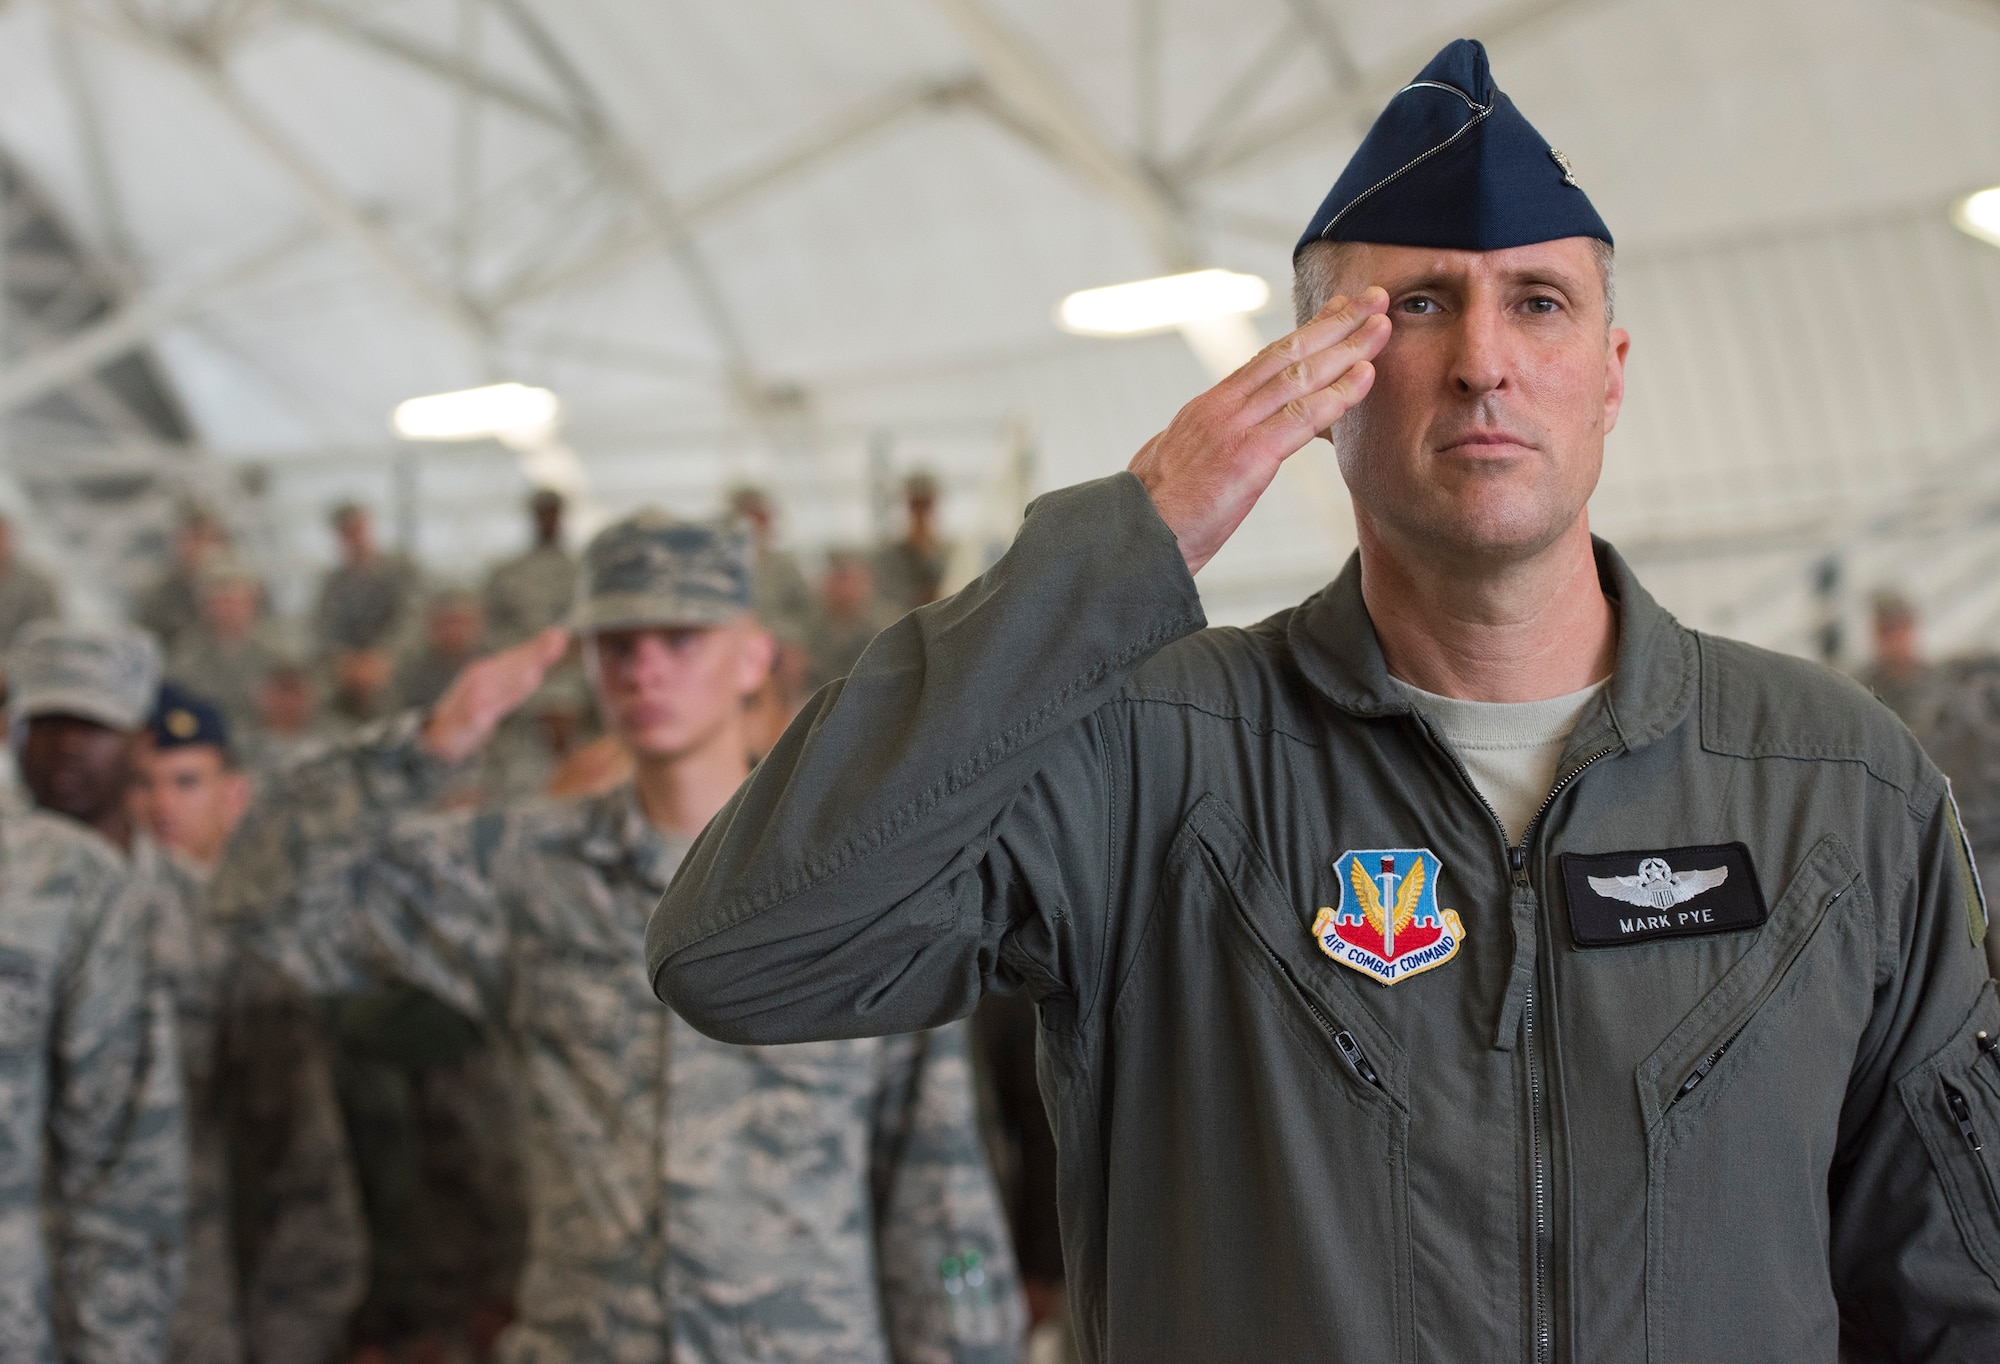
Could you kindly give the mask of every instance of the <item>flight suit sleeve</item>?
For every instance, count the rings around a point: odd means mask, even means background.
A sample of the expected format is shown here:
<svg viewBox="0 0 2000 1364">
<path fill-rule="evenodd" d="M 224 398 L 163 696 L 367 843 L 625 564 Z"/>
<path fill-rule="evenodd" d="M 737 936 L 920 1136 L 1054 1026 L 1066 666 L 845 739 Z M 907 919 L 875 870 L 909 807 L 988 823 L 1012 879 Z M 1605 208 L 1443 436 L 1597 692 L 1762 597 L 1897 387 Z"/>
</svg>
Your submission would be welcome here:
<svg viewBox="0 0 2000 1364">
<path fill-rule="evenodd" d="M 491 1017 L 498 1004 L 506 944 L 505 913 L 489 867 L 504 816 L 490 813 L 435 814 L 425 809 L 458 773 L 420 748 L 421 714 L 411 713 L 367 729 L 354 739 L 273 777 L 234 838 L 212 888 L 211 903 L 219 920 L 251 950 L 314 994 L 350 993 L 392 977 L 416 984 L 474 1019 Z"/>
<path fill-rule="evenodd" d="M 143 883 L 119 879 L 91 887 L 97 904 L 80 916 L 61 979 L 52 1057 L 49 1132 L 50 1198 L 45 1214 L 52 1271 L 51 1315 L 62 1359 L 78 1364 L 127 1364 L 161 1357 L 182 1278 L 188 1166 L 184 1103 L 171 1002 L 151 971 L 149 904 Z"/>
<path fill-rule="evenodd" d="M 1940 781 L 1922 828 L 1916 867 L 1903 894 L 1882 904 L 1879 927 L 1888 964 L 1878 979 L 1874 1014 L 1861 1045 L 1842 1116 L 1840 1139 L 1829 1180 L 1831 1269 L 1843 1325 L 1843 1361 L 1868 1362 L 2000 1358 L 2000 1011 L 1983 952 L 1985 912 L 1955 813 Z"/>
<path fill-rule="evenodd" d="M 231 1145 L 232 1232 L 241 1274 L 241 1314 L 246 1358 L 257 1360 L 326 1360 L 334 1357 L 366 1289 L 368 1245 L 359 1189 L 334 1087 L 329 1040 L 317 1009 L 293 985 L 260 961 L 243 959 L 231 984 L 223 1090 Z"/>
<path fill-rule="evenodd" d="M 991 570 L 952 598 L 909 614 L 876 637 L 846 680 L 824 687 L 695 844 L 648 926 L 648 962 L 658 994 L 702 1031 L 729 1042 L 781 1042 L 917 1031 L 968 1015 L 989 983 L 1087 995 L 1097 962 L 1077 935 L 1078 925 L 1101 919 L 1107 878 L 1110 784 L 1092 716 L 1144 659 L 1205 623 L 1177 542 L 1136 477 L 1123 474 L 1050 494 L 1032 506 L 1014 545 Z"/>
<path fill-rule="evenodd" d="M 998 1193 L 976 1120 L 965 1024 L 959 1023 L 925 1033 L 899 1035 L 882 1041 L 872 1137 L 871 1182 L 875 1208 L 878 1272 L 891 1355 L 896 1364 L 1009 1364 L 1020 1359 L 1026 1312 Z"/>
</svg>

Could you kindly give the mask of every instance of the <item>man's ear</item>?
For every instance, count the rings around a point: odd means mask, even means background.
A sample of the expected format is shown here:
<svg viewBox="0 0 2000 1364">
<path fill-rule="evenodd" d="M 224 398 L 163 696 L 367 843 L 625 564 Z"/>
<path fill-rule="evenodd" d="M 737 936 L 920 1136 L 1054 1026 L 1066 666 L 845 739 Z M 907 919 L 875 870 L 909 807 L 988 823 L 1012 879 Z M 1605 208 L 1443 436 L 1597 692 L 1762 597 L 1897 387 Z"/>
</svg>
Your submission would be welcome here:
<svg viewBox="0 0 2000 1364">
<path fill-rule="evenodd" d="M 747 620 L 738 627 L 742 632 L 738 649 L 738 675 L 737 682 L 739 694 L 746 698 L 754 695 L 764 687 L 770 676 L 776 661 L 776 642 L 774 636 L 760 624 L 753 620 Z"/>
<path fill-rule="evenodd" d="M 240 770 L 230 769 L 223 774 L 224 790 L 222 796 L 226 818 L 227 831 L 232 834 L 247 810 L 252 797 L 253 785 L 249 776 Z"/>
<path fill-rule="evenodd" d="M 1622 328 L 1612 328 L 1608 335 L 1605 401 L 1603 432 L 1608 435 L 1615 427 L 1625 394 L 1625 365 L 1631 342 L 1629 332 Z"/>
</svg>

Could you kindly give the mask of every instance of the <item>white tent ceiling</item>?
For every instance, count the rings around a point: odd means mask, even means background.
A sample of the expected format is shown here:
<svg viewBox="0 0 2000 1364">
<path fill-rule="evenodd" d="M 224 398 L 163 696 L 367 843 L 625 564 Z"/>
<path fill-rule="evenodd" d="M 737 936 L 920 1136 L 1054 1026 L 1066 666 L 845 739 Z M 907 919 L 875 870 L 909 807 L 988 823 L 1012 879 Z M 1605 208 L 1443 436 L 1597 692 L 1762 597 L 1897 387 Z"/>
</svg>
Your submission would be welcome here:
<svg viewBox="0 0 2000 1364">
<path fill-rule="evenodd" d="M 1939 0 L 912 0 L 0 0 L 0 140 L 116 272 L 211 458 L 272 469 L 280 572 L 326 552 L 297 525 L 342 491 L 387 499 L 397 454 L 383 424 L 398 399 L 503 377 L 553 386 L 600 507 L 655 501 L 707 512 L 729 479 L 756 476 L 781 490 L 796 539 L 814 545 L 868 530 L 870 474 L 923 462 L 947 475 L 952 519 L 969 532 L 992 521 L 1011 447 L 1032 439 L 1039 487 L 1110 472 L 1205 381 L 1178 338 L 1090 342 L 1054 331 L 1051 307 L 1068 290 L 1207 263 L 1263 274 L 1283 297 L 1291 240 L 1383 100 L 1446 38 L 1486 36 L 1500 83 L 1573 163 L 1620 241 L 1621 319 L 1635 332 L 1631 399 L 1593 512 L 1601 528 L 1638 547 L 1669 601 L 1691 619 L 1800 649 L 1818 620 L 1805 566 L 1839 549 L 1854 587 L 1891 576 L 1949 597 L 1947 644 L 2000 639 L 2000 559 L 1984 526 L 2000 468 L 2000 255 L 1944 226 L 1951 197 L 2000 178 L 2000 2 Z M 1239 619 L 1300 595 L 1346 552 L 1345 504 L 1323 449 L 1298 461 L 1248 534 L 1203 576 L 1216 614 Z M 460 569 L 512 541 L 520 480 L 497 448 L 425 453 L 417 481 L 424 557 Z"/>
</svg>

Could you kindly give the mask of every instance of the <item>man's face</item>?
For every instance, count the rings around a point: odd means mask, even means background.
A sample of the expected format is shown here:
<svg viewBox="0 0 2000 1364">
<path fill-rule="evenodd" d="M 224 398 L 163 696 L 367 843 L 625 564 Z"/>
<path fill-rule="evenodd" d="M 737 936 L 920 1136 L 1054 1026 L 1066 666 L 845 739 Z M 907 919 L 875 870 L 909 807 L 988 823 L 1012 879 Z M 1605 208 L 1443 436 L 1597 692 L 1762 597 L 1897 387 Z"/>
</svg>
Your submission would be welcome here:
<svg viewBox="0 0 2000 1364">
<path fill-rule="evenodd" d="M 359 561 L 367 558 L 372 553 L 373 545 L 372 527 L 368 516 L 361 512 L 349 512 L 338 519 L 334 527 L 344 555 L 350 561 Z"/>
<path fill-rule="evenodd" d="M 204 587 L 200 600 L 201 612 L 207 627 L 219 638 L 233 642 L 245 639 L 255 630 L 260 592 L 255 583 L 234 578 L 211 583 Z"/>
<path fill-rule="evenodd" d="M 483 614 L 477 600 L 455 600 L 434 608 L 428 616 L 427 627 L 431 647 L 447 659 L 463 659 L 469 657 L 478 645 L 483 627 Z"/>
<path fill-rule="evenodd" d="M 1388 291 L 1392 335 L 1376 361 L 1374 389 L 1330 431 L 1359 516 L 1405 551 L 1466 561 L 1505 562 L 1533 556 L 1575 525 L 1600 475 L 1604 437 L 1614 426 L 1623 394 L 1623 363 L 1630 339 L 1622 329 L 1606 329 L 1602 280 L 1589 239 L 1573 238 L 1490 252 L 1370 245 L 1356 246 L 1343 263 L 1338 291 L 1352 296 L 1374 283 Z"/>
<path fill-rule="evenodd" d="M 267 729 L 282 736 L 301 733 L 311 724 L 316 704 L 316 698 L 311 677 L 302 670 L 282 669 L 272 673 L 266 678 L 259 695 L 260 718 Z"/>
<path fill-rule="evenodd" d="M 856 618 L 864 612 L 874 595 L 873 575 L 866 564 L 858 560 L 834 561 L 827 567 L 822 584 L 823 596 L 828 612 L 837 619 L 845 621 Z"/>
<path fill-rule="evenodd" d="M 642 758 L 674 758 L 700 749 L 727 731 L 740 728 L 746 699 L 761 687 L 770 670 L 773 648 L 770 636 L 747 617 L 727 625 L 702 627 L 665 627 L 602 631 L 587 637 L 584 656 L 606 722 L 635 754 Z"/>
<path fill-rule="evenodd" d="M 224 761 L 222 750 L 211 744 L 192 744 L 160 750 L 147 744 L 140 751 L 134 788 L 139 818 L 159 843 L 203 866 L 216 863 L 247 806 L 249 791 L 247 778 Z"/>
<path fill-rule="evenodd" d="M 49 714 L 28 719 L 20 756 L 21 776 L 38 806 L 90 824 L 98 821 L 127 798 L 132 772 L 131 757 L 135 736 L 77 716 Z"/>
</svg>

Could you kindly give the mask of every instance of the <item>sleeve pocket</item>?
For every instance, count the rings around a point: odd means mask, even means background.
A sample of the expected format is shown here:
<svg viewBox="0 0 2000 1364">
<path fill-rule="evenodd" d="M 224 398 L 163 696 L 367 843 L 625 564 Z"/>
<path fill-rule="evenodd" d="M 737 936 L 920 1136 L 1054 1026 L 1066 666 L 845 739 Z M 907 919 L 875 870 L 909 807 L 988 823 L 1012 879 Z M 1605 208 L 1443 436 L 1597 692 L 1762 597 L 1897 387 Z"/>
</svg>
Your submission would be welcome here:
<svg viewBox="0 0 2000 1364">
<path fill-rule="evenodd" d="M 2000 1287 L 2000 1006 L 1990 982 L 1982 991 L 1972 1013 L 1947 1045 L 1913 1070 L 1899 1084 L 1902 1100 L 1929 1154 L 1966 1247 L 1986 1275 Z"/>
</svg>

